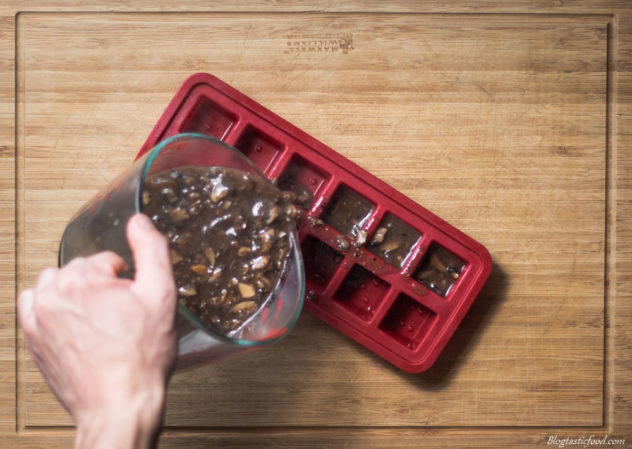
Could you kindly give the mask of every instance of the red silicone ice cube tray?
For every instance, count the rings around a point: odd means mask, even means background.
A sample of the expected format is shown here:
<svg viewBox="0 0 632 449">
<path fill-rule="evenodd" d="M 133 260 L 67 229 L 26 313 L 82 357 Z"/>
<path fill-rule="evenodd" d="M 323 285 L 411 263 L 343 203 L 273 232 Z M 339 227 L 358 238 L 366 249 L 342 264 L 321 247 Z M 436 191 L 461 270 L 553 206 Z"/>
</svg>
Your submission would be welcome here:
<svg viewBox="0 0 632 449">
<path fill-rule="evenodd" d="M 483 246 L 333 150 L 212 75 L 199 73 L 186 80 L 164 112 L 140 151 L 138 157 L 165 138 L 183 132 L 195 132 L 213 136 L 239 149 L 270 179 L 277 181 L 280 187 L 295 191 L 305 212 L 299 224 L 299 231 L 306 271 L 306 309 L 380 356 L 407 372 L 422 372 L 432 365 L 461 321 L 488 277 L 491 269 L 491 257 Z"/>
</svg>

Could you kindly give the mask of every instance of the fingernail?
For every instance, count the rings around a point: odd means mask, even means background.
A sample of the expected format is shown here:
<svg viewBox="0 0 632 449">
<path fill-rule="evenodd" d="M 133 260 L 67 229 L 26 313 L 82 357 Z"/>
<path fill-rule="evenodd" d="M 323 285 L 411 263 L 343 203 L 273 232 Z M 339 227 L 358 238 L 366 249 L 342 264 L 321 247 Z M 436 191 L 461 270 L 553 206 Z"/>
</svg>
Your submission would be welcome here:
<svg viewBox="0 0 632 449">
<path fill-rule="evenodd" d="M 138 226 L 147 229 L 151 229 L 153 225 L 150 219 L 146 215 L 142 214 L 137 214 L 136 221 Z"/>
</svg>

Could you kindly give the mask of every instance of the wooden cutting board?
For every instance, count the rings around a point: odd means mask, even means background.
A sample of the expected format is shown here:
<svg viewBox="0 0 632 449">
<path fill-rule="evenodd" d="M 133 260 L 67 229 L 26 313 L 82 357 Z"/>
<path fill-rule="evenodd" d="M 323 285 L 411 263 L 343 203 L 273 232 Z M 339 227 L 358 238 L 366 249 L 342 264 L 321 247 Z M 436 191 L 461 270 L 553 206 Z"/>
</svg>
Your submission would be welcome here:
<svg viewBox="0 0 632 449">
<path fill-rule="evenodd" d="M 20 5 L 5 7 L 4 30 L 16 39 L 4 54 L 3 69 L 7 75 L 15 57 L 15 147 L 6 131 L 6 148 L 0 156 L 5 171 L 2 222 L 8 234 L 2 276 L 8 283 L 2 298 L 2 399 L 7 405 L 2 420 L 15 446 L 70 444 L 72 421 L 54 398 L 26 352 L 20 333 L 14 341 L 14 291 L 31 286 L 42 268 L 55 264 L 60 236 L 69 217 L 98 190 L 129 165 L 173 94 L 190 73 L 210 72 L 347 157 L 487 246 L 495 263 L 491 278 L 437 364 L 427 373 L 412 375 L 398 370 L 306 312 L 290 336 L 281 343 L 252 354 L 178 374 L 170 382 L 164 446 L 201 447 L 212 441 L 223 447 L 395 447 L 394 440 L 408 447 L 432 446 L 501 447 L 541 444 L 552 434 L 630 435 L 630 331 L 630 296 L 629 155 L 629 104 L 623 101 L 629 92 L 630 9 L 625 4 L 556 12 L 543 8 L 449 14 L 404 3 L 396 6 L 349 6 L 347 10 L 317 11 L 299 2 L 281 10 L 263 4 L 246 11 L 236 6 L 207 11 L 191 2 L 193 12 L 145 13 L 140 1 L 137 13 L 86 12 Z M 7 115 L 11 85 L 2 85 Z"/>
</svg>

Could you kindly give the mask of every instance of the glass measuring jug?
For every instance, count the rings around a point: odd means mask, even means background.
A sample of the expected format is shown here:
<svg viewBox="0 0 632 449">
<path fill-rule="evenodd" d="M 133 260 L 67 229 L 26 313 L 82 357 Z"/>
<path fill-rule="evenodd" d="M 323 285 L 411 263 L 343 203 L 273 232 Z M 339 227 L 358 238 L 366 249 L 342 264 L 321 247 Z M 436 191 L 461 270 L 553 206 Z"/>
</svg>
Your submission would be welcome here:
<svg viewBox="0 0 632 449">
<path fill-rule="evenodd" d="M 129 217 L 138 212 L 143 212 L 142 198 L 145 179 L 152 174 L 173 168 L 187 166 L 224 167 L 246 172 L 265 182 L 269 182 L 257 168 L 239 151 L 211 137 L 193 133 L 177 135 L 163 141 L 137 161 L 80 209 L 68 224 L 62 238 L 59 253 L 59 266 L 78 256 L 86 256 L 105 250 L 114 251 L 124 259 L 129 269 L 121 275 L 130 278 L 133 274 L 133 261 L 125 234 L 125 226 Z M 303 264 L 296 232 L 291 232 L 288 258 L 279 282 L 262 307 L 240 327 L 228 334 L 219 333 L 206 326 L 184 306 L 179 305 L 176 319 L 179 341 L 177 368 L 197 365 L 241 352 L 252 350 L 279 340 L 294 326 L 302 307 L 305 279 Z"/>
</svg>

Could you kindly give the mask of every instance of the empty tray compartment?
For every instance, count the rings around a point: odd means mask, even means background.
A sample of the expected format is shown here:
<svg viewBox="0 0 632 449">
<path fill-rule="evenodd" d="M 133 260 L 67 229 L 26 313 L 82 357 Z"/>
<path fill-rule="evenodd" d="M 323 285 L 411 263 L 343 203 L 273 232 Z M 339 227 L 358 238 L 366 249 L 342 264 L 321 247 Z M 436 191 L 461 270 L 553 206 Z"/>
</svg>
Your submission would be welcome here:
<svg viewBox="0 0 632 449">
<path fill-rule="evenodd" d="M 437 316 L 434 312 L 405 294 L 401 293 L 396 299 L 379 326 L 382 331 L 401 344 L 412 350 L 416 349 L 430 330 Z"/>
<path fill-rule="evenodd" d="M 390 288 L 389 284 L 371 273 L 359 265 L 354 265 L 339 288 L 336 292 L 333 299 L 362 319 L 366 321 L 370 320 L 379 306 L 383 301 Z"/>
<path fill-rule="evenodd" d="M 463 260 L 451 252 L 436 243 L 432 243 L 424 256 L 418 269 L 414 272 L 413 277 L 431 290 L 445 298 L 460 277 L 466 264 Z"/>
<path fill-rule="evenodd" d="M 382 258 L 397 268 L 402 268 L 406 260 L 415 246 L 420 241 L 422 234 L 414 228 L 391 213 L 387 213 L 372 236 L 367 247 L 372 253 Z"/>
<path fill-rule="evenodd" d="M 219 105 L 206 98 L 202 97 L 196 105 L 181 127 L 181 132 L 193 132 L 208 135 L 216 138 L 222 140 L 224 137 L 233 126 L 237 119 L 237 117 Z"/>
<path fill-rule="evenodd" d="M 259 168 L 262 172 L 266 172 L 273 163 L 277 157 L 284 149 L 284 145 L 274 139 L 263 132 L 249 125 L 244 131 L 236 142 L 235 147 L 251 160 L 253 164 Z"/>
</svg>

